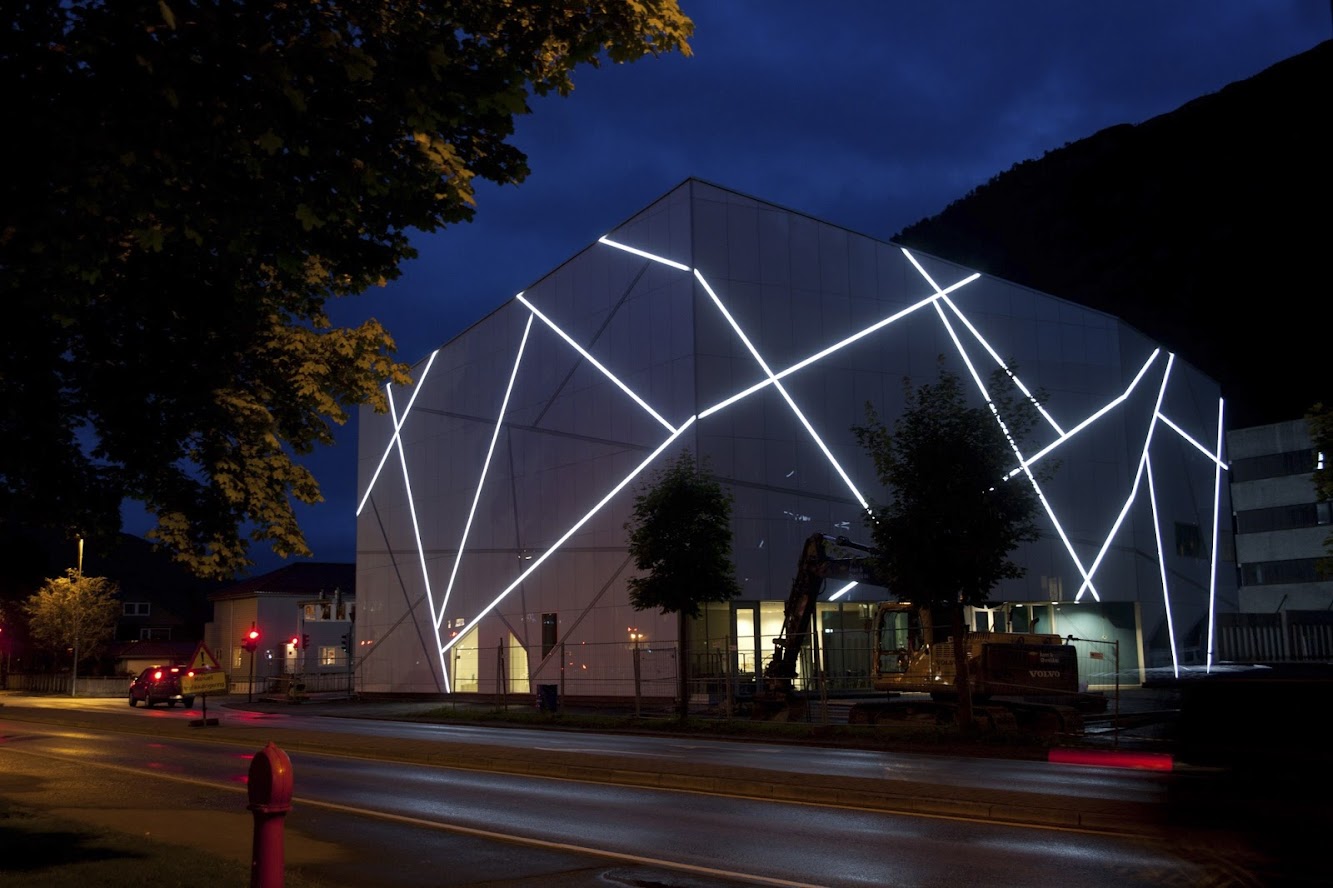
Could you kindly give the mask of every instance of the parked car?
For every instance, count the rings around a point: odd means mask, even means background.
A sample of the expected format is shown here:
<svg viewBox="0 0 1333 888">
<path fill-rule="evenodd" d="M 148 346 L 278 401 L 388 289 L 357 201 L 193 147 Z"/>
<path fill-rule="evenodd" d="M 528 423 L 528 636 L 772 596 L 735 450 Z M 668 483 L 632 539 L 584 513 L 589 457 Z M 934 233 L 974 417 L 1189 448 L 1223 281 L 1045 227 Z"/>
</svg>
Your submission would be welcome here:
<svg viewBox="0 0 1333 888">
<path fill-rule="evenodd" d="M 187 667 L 171 666 L 154 666 L 143 670 L 130 684 L 128 696 L 129 705 L 134 708 L 140 700 L 149 708 L 160 702 L 164 702 L 170 707 L 174 707 L 179 701 L 187 708 L 193 707 L 194 695 L 182 695 L 181 678 Z"/>
</svg>

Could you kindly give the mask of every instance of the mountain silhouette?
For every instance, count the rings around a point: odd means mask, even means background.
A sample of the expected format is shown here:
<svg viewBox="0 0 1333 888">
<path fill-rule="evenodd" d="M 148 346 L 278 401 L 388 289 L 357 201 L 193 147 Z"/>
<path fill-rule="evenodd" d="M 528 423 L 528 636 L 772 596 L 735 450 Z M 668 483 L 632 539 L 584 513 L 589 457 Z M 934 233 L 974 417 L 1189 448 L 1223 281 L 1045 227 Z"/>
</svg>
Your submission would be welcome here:
<svg viewBox="0 0 1333 888">
<path fill-rule="evenodd" d="M 1328 219 L 1333 198 L 1333 132 L 1328 125 L 1333 102 L 1333 40 L 1143 123 L 1117 125 L 1014 166 L 932 216 L 905 228 L 893 240 L 991 275 L 1110 313 L 1131 324 L 1219 382 L 1226 402 L 1229 429 L 1299 418 L 1316 402 L 1332 403 L 1328 350 L 1330 287 L 1324 264 L 1333 253 L 1333 227 Z"/>
</svg>

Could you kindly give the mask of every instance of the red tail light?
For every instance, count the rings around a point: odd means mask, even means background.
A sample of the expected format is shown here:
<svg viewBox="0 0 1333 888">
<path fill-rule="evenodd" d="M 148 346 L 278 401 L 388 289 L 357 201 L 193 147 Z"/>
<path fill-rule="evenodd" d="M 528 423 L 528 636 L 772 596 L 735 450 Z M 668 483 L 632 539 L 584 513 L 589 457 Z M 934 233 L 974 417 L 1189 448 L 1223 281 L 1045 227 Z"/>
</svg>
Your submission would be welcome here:
<svg viewBox="0 0 1333 888">
<path fill-rule="evenodd" d="M 163 674 L 161 670 L 154 671 L 153 678 L 155 680 L 159 680 L 162 678 Z"/>
</svg>

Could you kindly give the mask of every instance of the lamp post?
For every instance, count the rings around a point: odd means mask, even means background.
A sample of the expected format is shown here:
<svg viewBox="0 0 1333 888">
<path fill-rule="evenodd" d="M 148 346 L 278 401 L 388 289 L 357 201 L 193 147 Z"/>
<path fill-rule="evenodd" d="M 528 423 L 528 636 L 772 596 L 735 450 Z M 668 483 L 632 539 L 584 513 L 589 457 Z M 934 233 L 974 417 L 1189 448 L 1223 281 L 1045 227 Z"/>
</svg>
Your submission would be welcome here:
<svg viewBox="0 0 1333 888">
<path fill-rule="evenodd" d="M 645 636 L 635 628 L 631 626 L 628 630 L 630 639 L 633 645 L 632 652 L 632 660 L 634 683 L 635 707 L 635 718 L 641 717 L 641 677 L 640 654 L 640 642 Z"/>
</svg>

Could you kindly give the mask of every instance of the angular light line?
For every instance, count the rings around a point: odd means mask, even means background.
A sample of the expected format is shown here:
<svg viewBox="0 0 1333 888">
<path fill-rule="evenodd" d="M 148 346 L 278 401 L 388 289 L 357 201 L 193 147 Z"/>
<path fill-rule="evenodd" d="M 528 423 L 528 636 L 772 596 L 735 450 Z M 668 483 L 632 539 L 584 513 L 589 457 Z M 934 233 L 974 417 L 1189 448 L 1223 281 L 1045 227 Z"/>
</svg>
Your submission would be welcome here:
<svg viewBox="0 0 1333 888">
<path fill-rule="evenodd" d="M 939 298 L 938 294 L 926 298 L 877 322 L 870 326 L 778 372 L 771 378 L 763 380 L 747 388 L 700 412 L 698 416 L 702 419 L 772 384 L 873 333 L 920 309 L 933 303 Z M 947 292 L 957 289 L 978 278 L 980 274 L 975 274 L 949 287 Z"/>
<path fill-rule="evenodd" d="M 1208 611 L 1208 622 L 1206 672 L 1211 670 L 1214 650 L 1215 626 L 1216 581 L 1218 558 L 1218 536 L 1220 521 L 1220 507 L 1221 475 L 1225 464 L 1222 459 L 1223 449 L 1224 424 L 1223 420 L 1224 402 L 1219 397 L 1218 407 L 1217 436 L 1215 461 L 1214 508 L 1211 547 Z"/>
<path fill-rule="evenodd" d="M 1049 501 L 1045 496 L 1040 484 L 1030 470 L 1008 428 L 988 392 L 980 376 L 943 309 L 936 303 L 936 312 L 987 405 L 995 418 L 1044 510 L 1084 581 L 1084 585 L 1091 588 L 1094 599 L 1101 601 L 1092 582 L 1092 575 L 1083 565 Z"/>
<path fill-rule="evenodd" d="M 1150 457 L 1145 451 L 1145 462 L 1149 496 L 1153 521 L 1153 527 L 1156 546 L 1164 608 L 1167 623 L 1169 643 L 1172 656 L 1173 674 L 1175 678 L 1179 678 L 1179 666 L 1171 605 L 1162 539 L 1160 514 L 1156 503 L 1154 477 Z"/>
<path fill-rule="evenodd" d="M 1228 468 L 1225 464 L 1220 462 L 1219 456 L 1206 448 L 1188 434 L 1180 427 L 1163 414 L 1158 413 L 1158 418 L 1190 444 L 1211 460 L 1219 462 L 1219 468 L 1224 469 Z"/>
<path fill-rule="evenodd" d="M 688 272 L 690 267 L 666 258 L 614 241 L 604 236 L 599 238 L 599 242 L 606 245 L 676 269 Z"/>
<path fill-rule="evenodd" d="M 856 487 L 785 388 L 777 380 L 768 365 L 700 272 L 695 268 L 694 275 L 765 374 L 769 377 L 792 411 L 841 478 L 863 509 L 869 509 L 869 504 Z"/>
<path fill-rule="evenodd" d="M 440 653 L 442 662 L 446 652 L 460 640 L 488 613 L 516 588 L 551 555 L 555 553 L 562 545 L 629 483 L 687 430 L 696 420 L 697 416 L 692 416 L 676 430 L 655 450 L 635 468 L 554 543 L 549 547 L 507 587 L 466 625 L 461 632 L 441 648 Z"/>
<path fill-rule="evenodd" d="M 1028 459 L 1027 466 L 1032 465 L 1071 438 L 1077 433 L 1127 399 L 1129 395 L 1137 385 L 1160 352 L 1159 348 L 1153 351 L 1124 392 L 1077 425 L 1068 432 Z M 1024 468 L 1020 466 L 1005 476 L 1006 480 L 1018 474 Z"/>
<path fill-rule="evenodd" d="M 427 597 L 429 612 L 434 619 L 435 609 L 429 575 L 420 534 L 419 526 L 401 436 L 396 435 L 395 439 L 403 474 L 404 483 L 418 556 Z M 388 402 L 395 427 L 401 427 L 391 389 L 388 393 Z M 444 656 L 441 651 L 440 662 L 445 692 L 449 692 L 449 676 Z"/>
<path fill-rule="evenodd" d="M 395 421 L 393 432 L 379 463 L 368 485 L 364 496 L 357 508 L 355 513 L 358 518 L 372 492 L 381 471 L 398 438 L 402 424 L 406 419 L 417 396 L 421 390 L 432 365 L 439 351 L 437 348 L 432 352 L 419 380 L 415 384 L 412 395 L 404 411 L 401 422 Z M 390 386 L 386 385 L 386 393 Z"/>
<path fill-rule="evenodd" d="M 1007 364 L 994 350 L 989 343 L 954 303 L 948 297 L 941 294 L 943 301 L 964 325 L 995 362 L 1009 377 L 1028 400 L 1055 431 L 1059 435 L 1064 436 L 1064 431 L 1055 419 L 1046 411 L 1044 407 L 1029 390 L 1018 376 L 1014 374 Z"/>
<path fill-rule="evenodd" d="M 674 427 L 662 417 L 638 395 L 599 362 L 585 349 L 575 341 L 520 293 L 514 297 L 579 353 L 584 358 L 603 374 L 671 433 L 676 431 Z"/>
<path fill-rule="evenodd" d="M 507 408 L 523 356 L 533 322 L 534 316 L 529 314 L 504 395 L 474 496 L 442 600 L 438 616 L 434 620 L 434 626 L 439 644 L 439 630 L 445 614 L 466 544 L 489 469 L 496 444 L 507 412 Z"/>
<path fill-rule="evenodd" d="M 849 581 L 846 585 L 830 596 L 829 596 L 828 601 L 835 601 L 851 590 L 853 588 L 858 585 L 858 581 Z"/>
<path fill-rule="evenodd" d="M 1149 422 L 1133 484 L 1118 516 L 1090 568 L 1090 574 L 1094 576 L 1102 559 L 1103 559 L 1134 501 L 1145 470 L 1149 450 L 1161 405 L 1169 380 L 1174 358 L 1171 353 L 1163 373 L 1155 406 Z M 1086 581 L 1080 588 L 1075 597 L 1075 602 L 1079 601 L 1089 585 Z M 1094 598 L 1100 600 L 1094 591 Z"/>
</svg>

